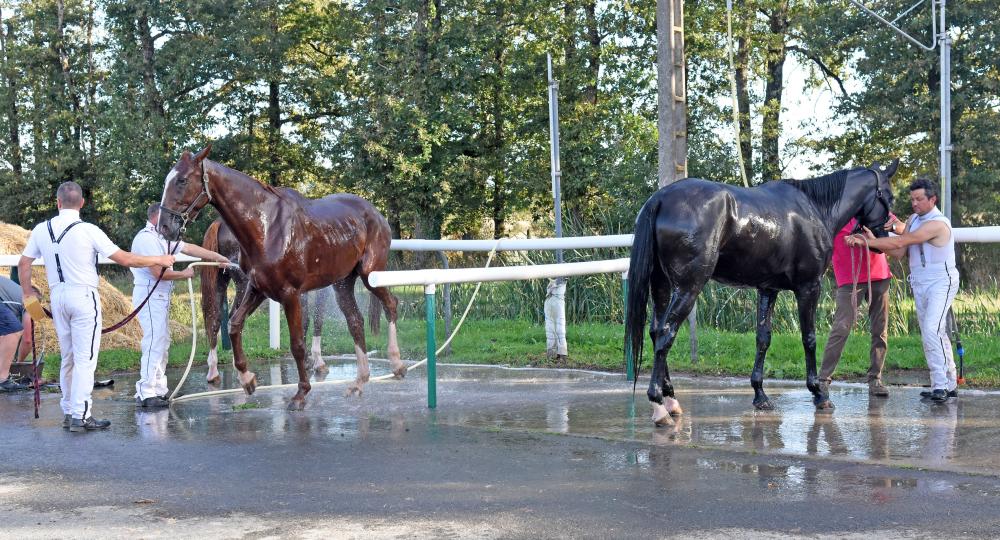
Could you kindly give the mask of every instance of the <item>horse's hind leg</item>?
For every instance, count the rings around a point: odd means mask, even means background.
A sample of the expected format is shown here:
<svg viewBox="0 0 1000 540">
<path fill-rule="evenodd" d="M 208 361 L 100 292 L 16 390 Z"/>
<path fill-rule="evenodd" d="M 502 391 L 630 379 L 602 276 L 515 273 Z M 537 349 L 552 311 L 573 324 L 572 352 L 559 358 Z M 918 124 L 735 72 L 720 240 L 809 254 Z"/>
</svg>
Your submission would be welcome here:
<svg viewBox="0 0 1000 540">
<path fill-rule="evenodd" d="M 401 356 L 397 336 L 397 326 L 398 300 L 387 288 L 383 287 L 374 288 L 369 285 L 367 275 L 363 274 L 361 276 L 364 284 L 377 298 L 382 304 L 386 317 L 389 322 L 387 351 L 391 365 L 391 369 L 394 375 L 397 379 L 401 379 L 405 377 L 407 371 L 406 367 L 401 360 Z"/>
<path fill-rule="evenodd" d="M 218 368 L 218 355 L 217 351 L 218 337 L 221 325 L 221 310 L 225 297 L 228 281 L 223 272 L 216 270 L 214 278 L 203 274 L 202 288 L 202 298 L 201 302 L 207 342 L 209 349 L 207 360 L 208 371 L 205 379 L 210 384 L 217 384 L 222 380 Z"/>
<path fill-rule="evenodd" d="M 290 401 L 288 406 L 288 410 L 302 410 L 305 405 L 305 398 L 311 388 L 308 378 L 308 373 L 305 366 L 306 353 L 305 348 L 305 340 L 303 324 L 303 313 L 300 294 L 291 293 L 282 298 L 282 306 L 284 310 L 289 331 L 291 351 L 296 363 L 299 379 L 297 392 Z"/>
<path fill-rule="evenodd" d="M 239 303 L 230 319 L 229 331 L 233 347 L 234 366 L 238 371 L 241 384 L 247 394 L 253 394 L 257 383 L 255 374 L 247 369 L 247 361 L 242 342 L 242 330 L 246 319 L 261 303 L 265 298 L 264 294 L 249 286 L 245 290 L 245 298 Z"/>
<path fill-rule="evenodd" d="M 334 284 L 338 305 L 344 314 L 349 331 L 354 341 L 357 360 L 357 375 L 355 381 L 348 387 L 346 395 L 350 396 L 356 393 L 361 396 L 363 389 L 363 385 L 369 380 L 370 372 L 367 355 L 363 318 L 354 297 L 354 285 L 358 274 L 352 273 L 350 276 Z"/>
<path fill-rule="evenodd" d="M 651 281 L 651 290 L 654 306 L 654 314 L 650 329 L 650 333 L 654 346 L 654 363 L 647 395 L 653 407 L 652 419 L 657 426 L 674 424 L 670 416 L 679 414 L 683 411 L 674 396 L 674 390 L 669 377 L 669 370 L 667 364 L 667 355 L 675 339 L 679 327 L 687 317 L 695 303 L 704 281 L 683 287 L 669 287 L 669 283 L 660 272 L 654 271 Z"/>
<path fill-rule="evenodd" d="M 310 354 L 312 363 L 310 368 L 325 373 L 328 369 L 322 357 L 321 339 L 323 328 L 325 310 L 329 298 L 331 290 L 327 287 L 315 290 L 311 311 L 313 326 L 313 330 L 311 348 Z"/>
<path fill-rule="evenodd" d="M 760 410 L 770 410 L 775 407 L 764 392 L 763 388 L 764 368 L 765 357 L 771 341 L 771 324 L 773 311 L 778 291 L 769 289 L 758 289 L 758 300 L 756 353 L 754 365 L 751 375 L 751 382 L 755 395 L 753 402 L 754 407 Z"/>
<path fill-rule="evenodd" d="M 820 280 L 806 285 L 795 292 L 796 296 L 802 339 L 806 362 L 807 382 L 807 387 L 813 395 L 814 406 L 820 407 L 824 401 L 829 402 L 828 396 L 823 395 L 820 387 L 816 365 L 815 314 L 821 287 Z"/>
</svg>

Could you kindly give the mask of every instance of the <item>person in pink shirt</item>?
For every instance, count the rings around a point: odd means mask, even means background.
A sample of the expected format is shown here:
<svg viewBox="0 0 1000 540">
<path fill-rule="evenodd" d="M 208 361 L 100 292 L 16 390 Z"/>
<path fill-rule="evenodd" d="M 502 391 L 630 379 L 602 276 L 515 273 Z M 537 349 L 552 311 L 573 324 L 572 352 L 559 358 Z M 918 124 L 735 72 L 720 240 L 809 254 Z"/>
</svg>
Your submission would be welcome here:
<svg viewBox="0 0 1000 540">
<path fill-rule="evenodd" d="M 885 254 L 869 252 L 863 247 L 849 248 L 844 240 L 857 226 L 857 221 L 853 219 L 836 234 L 833 243 L 832 264 L 836 283 L 834 319 L 824 351 L 819 376 L 823 399 L 815 406 L 819 409 L 830 409 L 835 407 L 829 398 L 829 386 L 850 332 L 857 318 L 857 306 L 867 299 L 871 334 L 870 365 L 867 375 L 870 397 L 888 397 L 888 391 L 881 379 L 887 347 L 888 311 L 888 294 L 891 275 Z M 891 214 L 887 227 L 895 227 L 899 220 Z M 869 278 L 872 295 L 869 299 Z"/>
</svg>

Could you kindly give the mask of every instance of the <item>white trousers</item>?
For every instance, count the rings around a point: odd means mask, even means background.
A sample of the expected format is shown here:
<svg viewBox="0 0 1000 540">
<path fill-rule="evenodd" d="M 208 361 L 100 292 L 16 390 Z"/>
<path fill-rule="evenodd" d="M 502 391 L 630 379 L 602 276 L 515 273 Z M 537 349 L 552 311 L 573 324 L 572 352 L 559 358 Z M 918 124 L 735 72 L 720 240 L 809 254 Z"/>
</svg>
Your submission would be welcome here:
<svg viewBox="0 0 1000 540">
<path fill-rule="evenodd" d="M 916 312 L 919 322 L 925 359 L 929 369 L 932 389 L 954 390 L 957 386 L 957 373 L 947 326 L 947 314 L 957 293 L 959 282 L 959 275 L 956 269 L 943 267 L 932 269 L 911 269 L 910 281 L 914 296 Z"/>
<path fill-rule="evenodd" d="M 168 390 L 165 372 L 167 364 L 170 341 L 169 324 L 170 292 L 155 291 L 137 316 L 142 329 L 140 377 L 136 384 L 135 397 L 142 399 L 166 395 Z M 139 305 L 149 292 L 148 286 L 135 284 L 132 297 L 133 309 Z"/>
<path fill-rule="evenodd" d="M 92 392 L 100 347 L 102 320 L 101 302 L 96 288 L 80 285 L 72 285 L 63 283 L 55 286 L 51 291 L 52 314 L 61 353 L 60 386 L 62 397 L 60 404 L 64 414 L 69 414 L 76 419 L 86 419 L 92 415 Z"/>
</svg>

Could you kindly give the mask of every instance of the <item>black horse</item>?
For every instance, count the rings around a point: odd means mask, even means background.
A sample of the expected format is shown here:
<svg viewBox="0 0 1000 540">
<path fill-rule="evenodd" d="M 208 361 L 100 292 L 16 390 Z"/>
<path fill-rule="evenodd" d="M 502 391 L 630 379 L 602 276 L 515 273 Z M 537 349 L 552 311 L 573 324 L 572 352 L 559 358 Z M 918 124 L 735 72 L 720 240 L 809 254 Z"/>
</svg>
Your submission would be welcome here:
<svg viewBox="0 0 1000 540">
<path fill-rule="evenodd" d="M 824 400 L 817 376 L 815 350 L 815 313 L 823 275 L 831 261 L 833 237 L 852 217 L 882 237 L 893 199 L 889 179 L 897 170 L 897 159 L 885 169 L 875 163 L 872 167 L 844 170 L 813 179 L 773 181 L 750 189 L 692 178 L 681 180 L 659 190 L 644 205 L 637 217 L 628 278 L 626 341 L 637 359 L 641 359 L 648 297 L 652 293 L 653 309 L 650 333 L 654 349 L 653 369 L 647 395 L 653 407 L 653 421 L 658 425 L 672 423 L 669 416 L 680 412 L 669 376 L 666 359 L 679 327 L 694 306 L 698 295 L 710 278 L 728 285 L 758 288 L 757 345 L 751 381 L 755 394 L 753 405 L 760 410 L 774 408 L 763 390 L 763 365 L 771 337 L 771 318 L 778 291 L 791 290 L 796 296 L 807 370 L 807 385 L 817 405 Z"/>
</svg>

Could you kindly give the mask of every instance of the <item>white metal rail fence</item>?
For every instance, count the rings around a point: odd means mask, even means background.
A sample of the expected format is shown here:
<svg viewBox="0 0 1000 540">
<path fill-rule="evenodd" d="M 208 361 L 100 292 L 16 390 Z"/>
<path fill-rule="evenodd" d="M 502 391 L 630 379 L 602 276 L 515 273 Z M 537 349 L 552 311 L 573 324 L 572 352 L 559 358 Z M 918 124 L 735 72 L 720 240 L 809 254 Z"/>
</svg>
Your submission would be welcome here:
<svg viewBox="0 0 1000 540">
<path fill-rule="evenodd" d="M 427 314 L 428 394 L 428 407 L 436 407 L 436 363 L 434 330 L 436 309 L 435 289 L 438 284 L 491 281 L 509 281 L 577 276 L 604 273 L 628 273 L 629 258 L 619 259 L 557 264 L 465 269 L 433 269 L 375 272 L 370 275 L 370 283 L 375 286 L 388 286 L 419 285 L 424 287 Z M 397 251 L 515 251 L 631 247 L 633 235 L 612 235 L 606 236 L 536 239 L 464 240 L 393 240 L 390 249 Z M 970 243 L 1000 243 L 1000 226 L 971 228 L 954 228 L 955 242 Z M 269 301 L 269 341 L 272 348 L 280 348 L 280 313 L 278 303 Z M 15 267 L 20 259 L 19 254 L 0 255 L 0 267 Z M 199 260 L 181 255 L 177 261 L 186 262 Z M 38 259 L 33 264 L 42 266 L 45 261 Z M 100 263 L 106 264 L 112 262 L 104 258 Z"/>
</svg>

